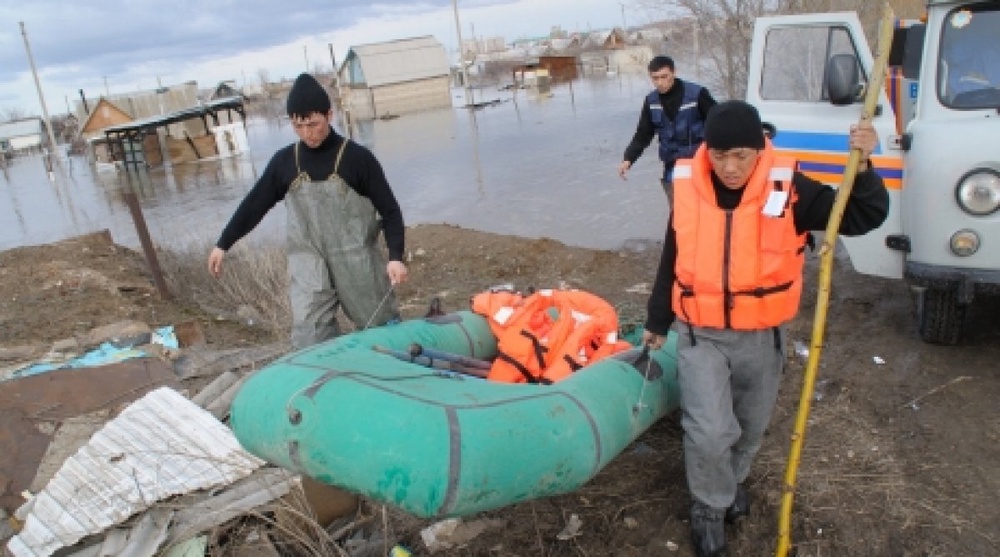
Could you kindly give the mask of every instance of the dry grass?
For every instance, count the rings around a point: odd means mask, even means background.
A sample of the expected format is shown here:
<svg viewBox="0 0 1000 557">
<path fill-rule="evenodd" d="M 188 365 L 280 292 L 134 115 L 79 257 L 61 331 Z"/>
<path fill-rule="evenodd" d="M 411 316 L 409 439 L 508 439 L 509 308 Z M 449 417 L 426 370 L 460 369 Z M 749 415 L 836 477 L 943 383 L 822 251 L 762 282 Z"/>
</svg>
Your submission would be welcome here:
<svg viewBox="0 0 1000 557">
<path fill-rule="evenodd" d="M 291 320 L 291 312 L 288 296 L 287 260 L 284 246 L 240 242 L 229 251 L 225 259 L 223 275 L 217 280 L 207 272 L 207 255 L 213 247 L 209 242 L 191 244 L 178 251 L 162 249 L 158 255 L 171 292 L 180 299 L 191 302 L 208 312 L 219 317 L 260 327 L 282 338 L 287 338 Z"/>
<path fill-rule="evenodd" d="M 385 508 L 362 503 L 357 512 L 337 520 L 325 527 L 319 524 L 300 487 L 296 487 L 285 497 L 227 522 L 211 531 L 206 555 L 213 557 L 238 557 L 252 553 L 261 555 L 278 554 L 288 557 L 346 557 L 350 555 L 388 555 L 391 548 L 398 543 Z"/>
<path fill-rule="evenodd" d="M 961 496 L 943 493 L 927 486 L 913 485 L 906 463 L 897 457 L 896 440 L 891 437 L 892 430 L 879 426 L 877 418 L 862 410 L 849 389 L 834 386 L 833 391 L 814 404 L 809 420 L 808 435 L 797 480 L 793 519 L 796 525 L 792 536 L 800 556 L 834 555 L 846 548 L 851 548 L 852 554 L 891 554 L 893 548 L 886 545 L 894 543 L 884 535 L 886 529 L 898 532 L 895 543 L 902 543 L 902 536 L 937 531 L 977 536 L 993 545 L 997 541 L 993 533 L 984 531 L 961 503 Z M 766 443 L 755 464 L 754 477 L 772 485 L 781 483 L 785 472 L 787 443 Z M 769 493 L 767 506 L 776 512 L 781 503 L 779 493 Z M 949 474 L 962 474 L 960 467 L 949 466 Z"/>
</svg>

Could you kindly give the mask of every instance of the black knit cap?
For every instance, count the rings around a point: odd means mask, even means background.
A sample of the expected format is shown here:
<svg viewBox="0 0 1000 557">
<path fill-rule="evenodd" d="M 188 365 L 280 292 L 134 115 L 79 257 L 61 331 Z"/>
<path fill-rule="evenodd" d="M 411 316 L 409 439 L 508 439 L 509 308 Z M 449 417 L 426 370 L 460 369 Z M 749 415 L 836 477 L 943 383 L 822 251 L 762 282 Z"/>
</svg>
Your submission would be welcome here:
<svg viewBox="0 0 1000 557">
<path fill-rule="evenodd" d="M 707 148 L 723 151 L 736 148 L 745 148 L 764 149 L 765 141 L 762 124 L 757 108 L 743 101 L 732 100 L 719 103 L 710 110 L 705 123 L 704 138 Z"/>
<path fill-rule="evenodd" d="M 314 112 L 326 114 L 331 110 L 331 101 L 326 91 L 314 77 L 307 73 L 302 73 L 296 79 L 288 94 L 287 103 L 287 112 L 289 116 L 306 116 Z"/>
</svg>

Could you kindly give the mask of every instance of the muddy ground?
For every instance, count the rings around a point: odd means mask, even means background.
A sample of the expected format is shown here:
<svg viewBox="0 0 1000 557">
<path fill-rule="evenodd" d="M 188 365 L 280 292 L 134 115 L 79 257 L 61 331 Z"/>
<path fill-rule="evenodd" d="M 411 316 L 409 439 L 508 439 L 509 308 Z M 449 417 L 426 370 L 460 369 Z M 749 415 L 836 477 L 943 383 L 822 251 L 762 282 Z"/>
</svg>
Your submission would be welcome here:
<svg viewBox="0 0 1000 557">
<path fill-rule="evenodd" d="M 903 283 L 857 275 L 845 260 L 838 260 L 818 384 L 807 434 L 794 510 L 792 538 L 800 556 L 1000 555 L 1000 409 L 1000 302 L 982 300 L 969 312 L 966 338 L 960 347 L 924 345 L 916 335 L 912 296 Z M 686 518 L 689 500 L 683 474 L 679 420 L 675 412 L 658 423 L 579 491 L 465 518 L 491 525 L 464 547 L 447 551 L 446 555 L 576 555 L 587 556 L 692 555 Z M 135 318 L 158 326 L 194 320 L 201 322 L 209 346 L 220 348 L 248 347 L 274 340 L 267 332 L 218 318 L 184 302 L 160 300 L 141 255 L 95 235 L 58 243 L 0 252 L 0 350 L 43 353 L 52 343 L 102 324 Z M 636 244 L 619 251 L 599 251 L 568 247 L 555 241 L 513 238 L 436 225 L 411 228 L 408 233 L 411 280 L 398 290 L 406 318 L 423 315 L 432 297 L 441 297 L 446 310 L 464 309 L 471 294 L 498 283 L 543 287 L 565 285 L 590 290 L 614 302 L 624 322 L 639 323 L 660 250 L 657 245 Z M 774 549 L 786 456 L 806 360 L 794 353 L 789 356 L 782 393 L 768 435 L 749 482 L 753 500 L 751 517 L 727 533 L 732 555 L 771 555 Z M 792 326 L 790 338 L 808 346 L 815 296 L 815 261 L 811 266 L 801 313 Z M 393 514 L 390 528 L 417 556 L 425 553 L 418 531 L 430 523 Z M 573 514 L 583 521 L 578 535 L 565 541 L 557 538 Z"/>
</svg>

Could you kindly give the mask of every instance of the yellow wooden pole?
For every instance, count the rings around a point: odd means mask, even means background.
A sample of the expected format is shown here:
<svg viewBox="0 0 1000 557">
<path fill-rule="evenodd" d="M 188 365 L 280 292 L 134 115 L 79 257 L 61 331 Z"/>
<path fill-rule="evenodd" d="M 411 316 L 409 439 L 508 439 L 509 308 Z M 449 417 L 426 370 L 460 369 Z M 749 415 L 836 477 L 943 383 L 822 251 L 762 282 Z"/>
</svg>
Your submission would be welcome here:
<svg viewBox="0 0 1000 557">
<path fill-rule="evenodd" d="M 820 250 L 821 262 L 818 289 L 818 299 L 816 307 L 809 355 L 787 462 L 779 523 L 778 543 L 776 557 L 785 557 L 788 553 L 790 545 L 791 517 L 797 474 L 823 343 L 830 293 L 834 248 L 844 211 L 854 183 L 861 154 L 859 149 L 851 149 L 834 205 L 825 231 L 824 240 Z M 868 81 L 860 122 L 870 122 L 874 115 L 887 68 L 888 57 L 892 39 L 894 17 L 891 8 L 886 4 L 878 38 L 878 50 L 873 69 Z"/>
</svg>

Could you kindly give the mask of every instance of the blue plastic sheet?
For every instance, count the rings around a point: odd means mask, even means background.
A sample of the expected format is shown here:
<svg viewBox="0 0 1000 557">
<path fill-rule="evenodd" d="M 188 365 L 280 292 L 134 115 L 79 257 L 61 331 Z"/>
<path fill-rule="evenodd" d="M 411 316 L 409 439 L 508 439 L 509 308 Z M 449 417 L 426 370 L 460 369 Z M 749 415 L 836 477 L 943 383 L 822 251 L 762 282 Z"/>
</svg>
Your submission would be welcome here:
<svg viewBox="0 0 1000 557">
<path fill-rule="evenodd" d="M 124 347 L 117 347 L 106 341 L 95 349 L 71 360 L 60 362 L 38 362 L 12 372 L 11 378 L 24 377 L 60 369 L 73 369 L 94 367 L 116 363 L 130 359 L 148 356 L 147 352 L 130 346 Z M 151 344 L 159 344 L 169 349 L 179 349 L 179 344 L 172 326 L 165 326 L 155 330 L 151 337 Z"/>
</svg>

